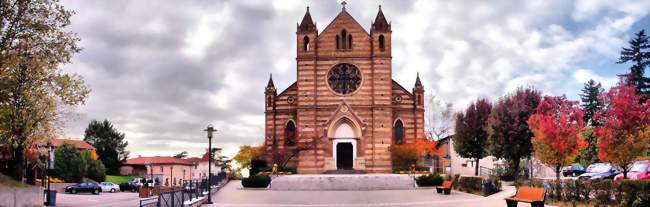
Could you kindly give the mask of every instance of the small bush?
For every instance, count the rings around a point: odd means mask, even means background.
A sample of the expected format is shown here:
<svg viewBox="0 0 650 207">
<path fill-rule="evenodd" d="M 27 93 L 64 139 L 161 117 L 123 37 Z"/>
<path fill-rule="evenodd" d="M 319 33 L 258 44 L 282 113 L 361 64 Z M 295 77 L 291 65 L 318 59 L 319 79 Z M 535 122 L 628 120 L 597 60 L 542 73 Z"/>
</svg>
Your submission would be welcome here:
<svg viewBox="0 0 650 207">
<path fill-rule="evenodd" d="M 483 178 L 481 177 L 461 177 L 459 181 L 459 190 L 470 193 L 473 193 L 478 192 L 482 190 L 482 184 Z"/>
<path fill-rule="evenodd" d="M 411 170 L 410 166 L 394 166 L 393 169 L 393 173 L 400 174 L 405 174 L 399 172 L 410 172 Z M 424 171 L 429 172 L 430 170 L 430 168 L 429 167 L 417 166 L 416 168 L 415 166 L 415 171 Z"/>
<path fill-rule="evenodd" d="M 443 182 L 443 178 L 439 175 L 434 173 L 434 174 L 423 175 L 416 178 L 416 181 L 417 185 L 422 187 L 425 186 L 441 186 Z"/>
<path fill-rule="evenodd" d="M 242 186 L 248 188 L 265 188 L 270 184 L 271 180 L 271 178 L 267 175 L 259 175 L 255 176 L 251 176 L 247 178 L 243 178 L 242 181 Z"/>
</svg>

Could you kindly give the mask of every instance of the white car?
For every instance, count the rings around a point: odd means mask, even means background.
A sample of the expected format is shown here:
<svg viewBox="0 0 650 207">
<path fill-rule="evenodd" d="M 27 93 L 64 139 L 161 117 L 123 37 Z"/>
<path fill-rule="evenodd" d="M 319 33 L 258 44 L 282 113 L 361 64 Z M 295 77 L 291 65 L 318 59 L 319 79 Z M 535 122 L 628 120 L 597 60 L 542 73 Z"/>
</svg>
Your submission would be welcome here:
<svg viewBox="0 0 650 207">
<path fill-rule="evenodd" d="M 119 185 L 111 182 L 102 182 L 98 185 L 101 187 L 103 193 L 104 192 L 109 192 L 114 193 L 120 191 L 120 189 Z"/>
</svg>

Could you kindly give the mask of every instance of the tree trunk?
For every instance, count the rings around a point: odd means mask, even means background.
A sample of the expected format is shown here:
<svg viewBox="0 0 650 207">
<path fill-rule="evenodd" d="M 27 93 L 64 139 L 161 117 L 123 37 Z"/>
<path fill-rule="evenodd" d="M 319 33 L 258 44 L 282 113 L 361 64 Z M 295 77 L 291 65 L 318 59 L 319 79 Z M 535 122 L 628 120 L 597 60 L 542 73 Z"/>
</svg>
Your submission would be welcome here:
<svg viewBox="0 0 650 207">
<path fill-rule="evenodd" d="M 22 180 L 24 176 L 24 172 L 25 166 L 24 167 L 25 162 L 24 155 L 24 149 L 22 146 L 18 146 L 20 147 L 14 148 L 14 156 L 11 158 L 9 166 L 13 166 L 13 169 L 10 169 L 10 175 L 8 175 L 14 179 L 14 180 L 22 182 Z"/>
<path fill-rule="evenodd" d="M 560 172 L 561 166 L 559 165 L 557 165 L 555 171 L 556 175 L 556 179 L 558 183 L 560 180 Z"/>
<path fill-rule="evenodd" d="M 479 174 L 479 160 L 477 157 L 476 161 L 475 170 L 475 176 L 478 176 Z"/>
<path fill-rule="evenodd" d="M 626 167 L 623 167 L 623 171 L 624 179 L 627 179 L 627 171 L 628 171 Z"/>
<path fill-rule="evenodd" d="M 513 176 L 514 180 L 518 180 L 517 179 L 519 175 L 519 170 L 520 158 L 515 158 L 517 159 L 513 159 L 513 169 L 514 167 L 512 174 L 513 172 Z"/>
</svg>

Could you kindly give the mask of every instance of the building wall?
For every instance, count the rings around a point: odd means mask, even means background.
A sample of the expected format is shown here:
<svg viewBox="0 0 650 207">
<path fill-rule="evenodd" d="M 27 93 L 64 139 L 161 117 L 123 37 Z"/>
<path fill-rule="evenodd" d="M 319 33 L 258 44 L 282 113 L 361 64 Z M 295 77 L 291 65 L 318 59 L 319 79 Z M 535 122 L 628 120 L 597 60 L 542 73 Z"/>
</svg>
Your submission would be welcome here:
<svg viewBox="0 0 650 207">
<path fill-rule="evenodd" d="M 355 169 L 371 172 L 390 172 L 392 164 L 389 149 L 393 142 L 393 125 L 397 119 L 403 121 L 405 132 L 404 142 L 409 143 L 414 142 L 416 138 L 424 139 L 424 113 L 423 102 L 415 99 L 423 99 L 423 91 L 413 94 L 392 80 L 390 32 L 374 32 L 368 33 L 344 10 L 335 19 L 322 33 L 312 32 L 297 32 L 297 81 L 278 95 L 266 93 L 266 149 L 271 152 L 279 152 L 293 148 L 285 145 L 285 136 L 284 129 L 288 122 L 292 121 L 296 124 L 298 145 L 316 144 L 314 149 L 303 151 L 292 164 L 297 165 L 299 173 L 320 173 L 327 170 L 334 170 L 333 139 L 327 134 L 341 117 L 349 118 L 360 131 L 360 135 L 356 141 L 356 152 Z M 327 83 L 327 75 L 330 69 L 341 62 L 355 65 L 362 73 L 362 84 L 356 92 L 346 95 L 338 95 L 331 90 Z M 352 36 L 353 42 L 352 49 L 336 50 L 335 35 L 344 29 Z M 386 50 L 378 50 L 377 39 L 380 34 L 386 38 Z M 310 51 L 302 51 L 302 41 L 305 36 L 310 39 Z M 395 101 L 397 96 L 401 101 Z"/>
<path fill-rule="evenodd" d="M 181 180 L 188 180 L 192 179 L 192 175 L 194 168 L 189 165 L 172 165 L 168 164 L 158 165 L 155 164 L 151 167 L 147 166 L 147 170 L 148 174 L 152 174 L 156 177 L 162 177 L 161 184 L 165 185 L 167 183 L 172 186 L 174 179 L 177 185 L 181 183 Z M 151 170 L 153 167 L 153 173 Z"/>
</svg>

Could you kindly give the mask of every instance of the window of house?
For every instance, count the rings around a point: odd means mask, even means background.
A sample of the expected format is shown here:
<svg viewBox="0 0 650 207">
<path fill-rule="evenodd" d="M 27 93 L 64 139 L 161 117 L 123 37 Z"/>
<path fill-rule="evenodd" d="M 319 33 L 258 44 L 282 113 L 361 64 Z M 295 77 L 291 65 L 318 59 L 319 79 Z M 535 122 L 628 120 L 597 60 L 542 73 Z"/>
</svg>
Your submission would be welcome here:
<svg viewBox="0 0 650 207">
<path fill-rule="evenodd" d="M 339 35 L 336 35 L 335 39 L 336 45 L 336 49 L 340 49 L 340 41 L 339 43 L 340 39 Z"/>
<path fill-rule="evenodd" d="M 348 35 L 348 49 L 352 49 L 352 36 L 350 35 Z"/>
<path fill-rule="evenodd" d="M 397 144 L 401 144 L 403 143 L 404 135 L 404 127 L 402 121 L 398 119 L 395 123 L 394 126 L 393 131 L 394 135 L 393 133 L 394 142 Z"/>
<path fill-rule="evenodd" d="M 347 40 L 346 42 L 347 33 L 346 30 L 342 30 L 341 35 L 341 49 L 347 49 L 346 44 Z"/>
<path fill-rule="evenodd" d="M 295 124 L 292 120 L 288 122 L 285 128 L 284 134 L 285 138 L 285 145 L 290 146 L 294 146 L 296 143 L 296 128 Z"/>
<path fill-rule="evenodd" d="M 309 39 L 306 35 L 303 39 L 303 51 L 309 51 L 310 48 L 309 47 L 310 41 L 309 43 Z"/>
</svg>

